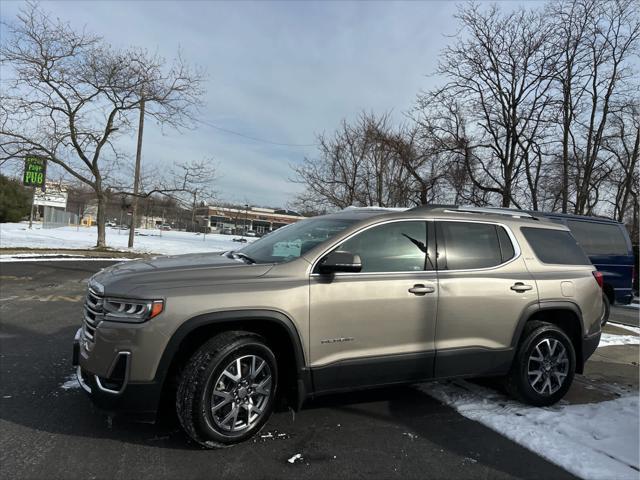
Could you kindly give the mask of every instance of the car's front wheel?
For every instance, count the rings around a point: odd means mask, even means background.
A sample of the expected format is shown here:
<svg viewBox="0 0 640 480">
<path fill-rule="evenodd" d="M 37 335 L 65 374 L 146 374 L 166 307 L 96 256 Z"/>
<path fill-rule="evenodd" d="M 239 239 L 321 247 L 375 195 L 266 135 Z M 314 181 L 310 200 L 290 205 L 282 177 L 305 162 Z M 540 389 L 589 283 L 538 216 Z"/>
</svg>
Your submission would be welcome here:
<svg viewBox="0 0 640 480">
<path fill-rule="evenodd" d="M 259 431 L 268 419 L 273 410 L 277 384 L 277 363 L 274 355 L 262 337 L 249 332 L 233 331 L 219 334 L 207 342 L 195 352 L 182 372 L 177 392 L 176 409 L 181 424 L 187 434 L 200 445 L 210 448 L 221 447 L 246 440 Z"/>
<path fill-rule="evenodd" d="M 506 387 L 510 394 L 519 400 L 535 406 L 546 406 L 554 404 L 562 398 L 570 388 L 575 372 L 576 358 L 574 346 L 564 331 L 552 324 L 544 322 L 535 321 L 527 324 L 523 333 L 523 337 L 506 380 Z"/>
</svg>

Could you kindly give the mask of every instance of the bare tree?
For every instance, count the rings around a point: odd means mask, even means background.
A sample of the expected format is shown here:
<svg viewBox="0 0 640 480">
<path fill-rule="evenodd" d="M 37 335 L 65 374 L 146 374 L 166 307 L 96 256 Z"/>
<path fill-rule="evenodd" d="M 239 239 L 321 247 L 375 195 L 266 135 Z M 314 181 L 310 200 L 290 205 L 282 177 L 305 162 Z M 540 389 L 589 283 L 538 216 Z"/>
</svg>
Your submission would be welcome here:
<svg viewBox="0 0 640 480">
<path fill-rule="evenodd" d="M 142 58 L 137 51 L 117 51 L 111 48 L 97 36 L 75 30 L 69 25 L 60 21 L 53 22 L 36 4 L 28 4 L 19 14 L 16 21 L 7 26 L 8 33 L 0 46 L 0 62 L 7 70 L 11 68 L 12 78 L 3 84 L 0 94 L 0 159 L 19 159 L 26 155 L 39 155 L 61 168 L 69 175 L 92 188 L 97 198 L 98 247 L 105 247 L 105 207 L 109 182 L 123 155 L 116 147 L 114 141 L 121 135 L 132 129 L 129 117 L 132 111 L 139 109 L 142 98 L 163 106 L 156 111 L 158 118 L 165 120 L 186 104 L 191 104 L 192 99 L 183 93 L 172 96 L 166 92 L 189 87 L 191 77 L 183 72 L 176 78 L 171 78 L 171 73 L 161 77 L 153 77 L 154 69 L 144 71 L 136 60 Z M 157 91 L 148 85 L 166 87 Z M 152 83 L 150 76 L 158 81 Z"/>
<path fill-rule="evenodd" d="M 546 9 L 550 19 L 555 19 L 555 40 L 559 53 L 559 57 L 555 72 L 555 79 L 559 86 L 561 98 L 561 106 L 560 113 L 562 136 L 561 141 L 562 151 L 561 155 L 562 175 L 562 181 L 560 191 L 562 212 L 567 213 L 570 194 L 569 187 L 570 163 L 570 148 L 572 128 L 578 107 L 581 103 L 586 91 L 585 85 L 588 67 L 591 60 L 589 53 L 585 47 L 589 34 L 589 26 L 596 14 L 597 6 L 596 0 L 575 0 L 569 2 L 557 1 L 548 5 Z"/>
<path fill-rule="evenodd" d="M 200 202 L 211 202 L 215 197 L 214 183 L 216 178 L 216 171 L 211 159 L 202 159 L 204 160 L 186 162 L 177 164 L 171 173 L 172 178 L 169 185 L 160 188 L 159 191 L 176 199 L 181 205 L 188 206 L 191 211 L 191 220 L 192 228 L 195 232 L 195 218 L 196 210 Z"/>
<path fill-rule="evenodd" d="M 599 192 L 603 175 L 610 167 L 604 163 L 601 155 L 608 122 L 612 115 L 627 103 L 630 83 L 636 74 L 632 67 L 632 58 L 637 53 L 638 41 L 640 34 L 640 18 L 637 1 L 631 0 L 617 0 L 609 2 L 598 2 L 594 0 L 571 0 L 573 1 L 553 3 L 547 10 L 550 18 L 556 19 L 557 28 L 555 41 L 562 56 L 555 73 L 561 95 L 561 114 L 563 181 L 562 211 L 567 211 L 572 188 L 569 182 L 573 178 L 573 189 L 575 193 L 574 212 L 581 214 L 590 212 L 600 196 Z"/>
<path fill-rule="evenodd" d="M 463 28 L 460 40 L 444 49 L 437 72 L 449 80 L 442 88 L 422 95 L 421 103 L 425 105 L 438 101 L 441 96 L 455 100 L 459 106 L 464 106 L 464 116 L 474 128 L 466 133 L 474 147 L 472 155 L 466 155 L 468 172 L 476 188 L 499 195 L 501 206 L 507 207 L 512 204 L 519 206 L 521 202 L 516 194 L 523 169 L 532 158 L 541 158 L 533 151 L 546 121 L 546 108 L 549 103 L 552 75 L 557 56 L 549 41 L 552 31 L 548 21 L 539 11 L 522 9 L 504 15 L 496 5 L 485 11 L 475 4 L 461 8 L 457 16 Z"/>
<path fill-rule="evenodd" d="M 307 208 L 316 209 L 326 206 L 337 208 L 344 208 L 348 206 L 403 206 L 408 202 L 406 185 L 410 178 L 393 148 L 389 145 L 388 140 L 392 135 L 391 121 L 388 114 L 380 115 L 362 113 L 352 125 L 344 120 L 333 136 L 320 135 L 318 139 L 319 157 L 314 159 L 306 158 L 302 165 L 293 167 L 298 177 L 293 180 L 306 186 L 306 191 L 298 198 L 298 202 Z"/>
<path fill-rule="evenodd" d="M 623 222 L 631 216 L 632 232 L 638 232 L 638 199 L 640 175 L 638 171 L 640 156 L 640 106 L 636 103 L 630 105 L 619 112 L 612 114 L 611 125 L 603 143 L 603 150 L 611 154 L 613 166 L 610 179 L 613 189 L 613 211 L 615 220 Z"/>
</svg>

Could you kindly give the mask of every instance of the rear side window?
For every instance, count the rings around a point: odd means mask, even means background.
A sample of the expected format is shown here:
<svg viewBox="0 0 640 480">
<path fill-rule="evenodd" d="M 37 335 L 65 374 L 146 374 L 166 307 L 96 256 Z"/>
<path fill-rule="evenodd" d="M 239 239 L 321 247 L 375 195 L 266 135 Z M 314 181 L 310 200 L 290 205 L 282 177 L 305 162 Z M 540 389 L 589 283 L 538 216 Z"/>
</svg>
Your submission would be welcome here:
<svg viewBox="0 0 640 480">
<path fill-rule="evenodd" d="M 590 261 L 570 232 L 566 231 L 527 227 L 522 227 L 521 230 L 536 255 L 541 262 L 549 264 L 576 265 L 590 265 Z"/>
<path fill-rule="evenodd" d="M 567 225 L 587 255 L 629 255 L 629 250 L 626 239 L 622 230 L 619 225 L 575 220 L 567 220 Z"/>
<path fill-rule="evenodd" d="M 476 269 L 494 267 L 514 257 L 515 251 L 507 232 L 502 227 L 491 224 L 459 222 L 437 222 L 438 250 L 446 252 L 445 258 L 438 258 L 438 268 L 442 270 Z"/>
</svg>

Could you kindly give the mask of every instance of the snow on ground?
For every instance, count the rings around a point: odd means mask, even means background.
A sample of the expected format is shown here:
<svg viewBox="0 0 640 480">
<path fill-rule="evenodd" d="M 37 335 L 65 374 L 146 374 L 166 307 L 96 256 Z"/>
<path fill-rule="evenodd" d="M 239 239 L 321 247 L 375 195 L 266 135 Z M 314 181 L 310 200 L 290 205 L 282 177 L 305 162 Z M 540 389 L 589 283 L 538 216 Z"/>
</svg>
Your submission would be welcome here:
<svg viewBox="0 0 640 480">
<path fill-rule="evenodd" d="M 97 227 L 64 227 L 52 229 L 42 229 L 40 225 L 34 225 L 30 231 L 26 223 L 2 223 L 0 227 L 0 246 L 4 248 L 40 248 L 63 249 L 87 249 L 95 247 L 97 236 Z M 163 231 L 152 229 L 138 229 L 134 243 L 134 247 L 131 251 L 144 253 L 169 254 L 196 253 L 237 249 L 244 244 L 232 241 L 233 236 L 217 234 L 198 234 L 190 232 L 170 231 Z M 108 247 L 119 250 L 127 250 L 128 230 L 120 230 L 108 227 L 106 231 L 106 240 Z M 256 238 L 247 238 L 248 243 Z"/>
<path fill-rule="evenodd" d="M 636 327 L 624 324 L 613 322 L 609 322 L 609 324 L 635 333 L 636 335 L 640 335 L 640 327 Z"/>
<path fill-rule="evenodd" d="M 601 338 L 599 343 L 599 347 L 618 345 L 640 345 L 640 336 L 634 335 L 619 335 L 606 333 L 602 333 Z"/>
<path fill-rule="evenodd" d="M 426 384 L 419 388 L 438 400 L 452 407 L 465 417 L 479 422 L 576 475 L 586 479 L 638 479 L 639 457 L 639 403 L 637 395 L 629 395 L 614 400 L 591 404 L 571 405 L 562 402 L 552 407 L 538 408 L 527 406 L 511 400 L 501 394 L 489 389 L 460 380 L 450 382 Z"/>
</svg>

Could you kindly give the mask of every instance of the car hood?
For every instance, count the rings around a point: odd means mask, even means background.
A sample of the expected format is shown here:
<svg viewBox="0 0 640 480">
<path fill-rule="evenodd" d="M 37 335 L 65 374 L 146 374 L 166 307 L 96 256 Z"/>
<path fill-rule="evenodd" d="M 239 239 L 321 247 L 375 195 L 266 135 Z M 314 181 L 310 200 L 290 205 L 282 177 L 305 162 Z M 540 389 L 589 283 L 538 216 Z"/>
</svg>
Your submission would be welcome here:
<svg viewBox="0 0 640 480">
<path fill-rule="evenodd" d="M 238 259 L 229 258 L 219 253 L 201 253 L 195 254 L 165 256 L 119 263 L 104 269 L 93 276 L 90 281 L 90 286 L 106 295 L 134 296 L 141 291 L 180 287 L 187 287 L 191 285 L 212 284 L 229 281 L 255 278 L 264 275 L 272 268 L 273 264 L 248 264 Z"/>
</svg>

